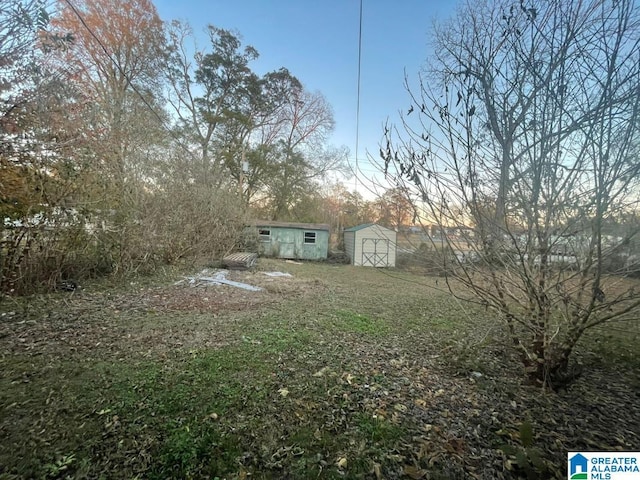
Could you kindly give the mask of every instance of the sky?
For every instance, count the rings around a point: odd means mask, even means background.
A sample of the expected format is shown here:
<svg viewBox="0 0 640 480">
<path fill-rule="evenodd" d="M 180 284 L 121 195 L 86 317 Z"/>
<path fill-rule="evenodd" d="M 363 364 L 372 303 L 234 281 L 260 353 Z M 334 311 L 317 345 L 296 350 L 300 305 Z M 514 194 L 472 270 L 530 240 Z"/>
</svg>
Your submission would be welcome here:
<svg viewBox="0 0 640 480">
<path fill-rule="evenodd" d="M 429 55 L 429 33 L 435 20 L 447 20 L 455 11 L 457 0 L 362 0 L 361 74 L 360 83 L 360 121 L 357 130 L 358 52 L 360 21 L 360 0 L 181 0 L 154 0 L 162 20 L 186 20 L 201 37 L 201 48 L 205 45 L 204 29 L 210 24 L 240 33 L 245 44 L 255 47 L 261 56 L 251 66 L 259 75 L 286 66 L 309 90 L 321 92 L 333 108 L 336 125 L 329 143 L 335 146 L 348 146 L 350 153 L 349 163 L 354 167 L 356 156 L 356 131 L 359 132 L 358 164 L 364 175 L 371 175 L 376 171 L 366 160 L 367 151 L 377 157 L 385 120 L 396 121 L 400 110 L 406 110 L 411 102 L 404 88 L 404 75 L 415 78 Z"/>
</svg>

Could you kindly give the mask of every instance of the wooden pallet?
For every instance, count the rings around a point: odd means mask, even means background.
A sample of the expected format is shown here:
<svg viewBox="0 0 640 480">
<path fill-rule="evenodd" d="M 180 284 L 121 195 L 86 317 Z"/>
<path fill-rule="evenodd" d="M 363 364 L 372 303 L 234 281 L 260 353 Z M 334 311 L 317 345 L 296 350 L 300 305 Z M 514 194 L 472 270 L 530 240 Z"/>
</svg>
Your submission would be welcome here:
<svg viewBox="0 0 640 480">
<path fill-rule="evenodd" d="M 256 263 L 258 255 L 256 253 L 248 252 L 238 252 L 225 256 L 223 259 L 223 264 L 226 268 L 238 270 L 244 270 L 249 269 L 254 267 Z"/>
</svg>

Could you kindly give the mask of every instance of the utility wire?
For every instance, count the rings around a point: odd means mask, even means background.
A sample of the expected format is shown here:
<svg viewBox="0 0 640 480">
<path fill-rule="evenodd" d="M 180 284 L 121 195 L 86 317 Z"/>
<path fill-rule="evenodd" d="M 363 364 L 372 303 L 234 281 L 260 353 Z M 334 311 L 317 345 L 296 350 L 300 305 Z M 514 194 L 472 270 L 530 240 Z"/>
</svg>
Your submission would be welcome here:
<svg viewBox="0 0 640 480">
<path fill-rule="evenodd" d="M 357 93 L 356 116 L 355 160 L 355 181 L 354 185 L 355 193 L 357 193 L 358 187 L 358 160 L 359 138 L 360 103 L 361 91 L 361 67 L 362 45 L 362 29 L 363 7 L 363 0 L 360 0 L 359 19 L 358 49 L 358 59 L 357 82 Z"/>
<path fill-rule="evenodd" d="M 95 40 L 107 57 L 114 65 L 127 81 L 136 95 L 142 100 L 145 105 L 159 121 L 161 128 L 171 135 L 176 140 L 178 145 L 190 156 L 194 155 L 180 140 L 172 130 L 165 125 L 165 120 L 161 117 L 157 111 L 148 101 L 131 80 L 126 72 L 122 68 L 118 62 L 114 59 L 100 39 L 87 24 L 81 14 L 71 2 L 70 0 L 65 0 L 65 2 L 77 17 L 84 27 Z"/>
<path fill-rule="evenodd" d="M 114 65 L 125 78 L 133 90 L 141 99 L 161 123 L 163 126 L 164 120 L 158 113 L 149 103 L 146 98 L 142 95 L 135 85 L 129 78 L 118 62 L 116 62 L 102 42 L 87 24 L 81 14 L 71 2 L 70 0 L 64 0 L 78 18 L 82 24 L 94 39 Z"/>
</svg>

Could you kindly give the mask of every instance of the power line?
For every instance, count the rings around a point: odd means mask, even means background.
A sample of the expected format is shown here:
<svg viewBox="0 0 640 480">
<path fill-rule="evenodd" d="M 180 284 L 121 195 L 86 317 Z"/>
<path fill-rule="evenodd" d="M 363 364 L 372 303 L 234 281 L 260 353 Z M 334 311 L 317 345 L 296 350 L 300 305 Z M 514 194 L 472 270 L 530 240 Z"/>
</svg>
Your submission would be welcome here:
<svg viewBox="0 0 640 480">
<path fill-rule="evenodd" d="M 140 92 L 122 68 L 118 62 L 116 62 L 107 49 L 90 27 L 89 27 L 80 13 L 71 2 L 70 0 L 64 0 L 85 28 L 95 40 L 105 54 L 118 70 L 125 78 L 132 89 L 160 122 L 161 125 L 164 125 L 164 120 L 158 113 L 149 103 L 147 100 Z"/>
<path fill-rule="evenodd" d="M 358 160 L 359 138 L 360 103 L 361 83 L 361 65 L 362 43 L 362 29 L 363 7 L 363 0 L 360 0 L 359 19 L 358 49 L 357 91 L 356 119 L 355 158 L 355 178 L 354 189 L 357 194 L 358 187 L 358 178 L 357 174 L 358 170 Z"/>
<path fill-rule="evenodd" d="M 176 136 L 175 132 L 166 126 L 164 120 L 131 80 L 128 75 L 117 61 L 112 56 L 99 38 L 87 24 L 81 14 L 71 2 L 70 0 L 65 0 L 65 3 L 68 5 L 84 27 L 97 43 L 107 57 L 113 64 L 131 87 L 135 94 L 141 99 L 144 104 L 158 120 L 161 128 L 177 141 L 177 145 L 183 149 L 189 156 L 193 157 L 193 153 L 182 143 L 181 139 Z"/>
</svg>

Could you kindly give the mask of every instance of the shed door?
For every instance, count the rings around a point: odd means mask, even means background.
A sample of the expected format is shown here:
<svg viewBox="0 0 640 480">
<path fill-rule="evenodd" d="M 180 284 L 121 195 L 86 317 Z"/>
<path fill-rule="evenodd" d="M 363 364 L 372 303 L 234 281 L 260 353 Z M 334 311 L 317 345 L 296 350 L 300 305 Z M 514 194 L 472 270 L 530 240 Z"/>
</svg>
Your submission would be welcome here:
<svg viewBox="0 0 640 480">
<path fill-rule="evenodd" d="M 279 257 L 284 258 L 290 259 L 295 258 L 295 240 L 294 233 L 288 230 L 284 230 L 280 233 L 279 250 Z"/>
<path fill-rule="evenodd" d="M 385 238 L 362 238 L 362 266 L 384 267 L 388 267 L 389 255 L 389 240 Z"/>
</svg>

